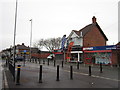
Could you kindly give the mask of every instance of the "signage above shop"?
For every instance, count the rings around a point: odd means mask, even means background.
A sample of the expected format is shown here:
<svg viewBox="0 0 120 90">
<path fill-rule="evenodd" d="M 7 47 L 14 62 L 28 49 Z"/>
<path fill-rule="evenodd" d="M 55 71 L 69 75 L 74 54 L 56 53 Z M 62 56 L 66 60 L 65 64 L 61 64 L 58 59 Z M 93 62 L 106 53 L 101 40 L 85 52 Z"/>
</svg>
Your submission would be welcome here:
<svg viewBox="0 0 120 90">
<path fill-rule="evenodd" d="M 116 46 L 117 45 L 111 45 L 109 46 L 101 46 L 91 47 L 87 47 L 83 48 L 83 51 L 88 50 L 88 51 L 97 50 L 110 50 L 117 49 Z"/>
</svg>

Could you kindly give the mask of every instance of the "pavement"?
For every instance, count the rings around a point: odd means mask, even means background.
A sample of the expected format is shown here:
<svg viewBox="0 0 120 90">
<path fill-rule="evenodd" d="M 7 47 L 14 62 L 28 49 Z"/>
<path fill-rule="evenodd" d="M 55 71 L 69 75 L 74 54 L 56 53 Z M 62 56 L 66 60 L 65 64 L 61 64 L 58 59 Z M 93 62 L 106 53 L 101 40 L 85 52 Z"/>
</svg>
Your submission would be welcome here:
<svg viewBox="0 0 120 90">
<path fill-rule="evenodd" d="M 2 60 L 0 60 L 0 89 L 2 89 Z"/>
<path fill-rule="evenodd" d="M 41 64 L 33 62 L 26 61 L 25 65 L 25 67 L 23 62 L 17 62 L 16 64 L 16 68 L 17 66 L 17 65 L 21 65 L 20 80 L 20 85 L 16 85 L 16 82 L 13 81 L 13 78 L 10 72 L 7 67 L 4 67 L 4 76 L 6 79 L 5 83 L 4 88 L 8 89 L 12 90 L 10 89 L 16 88 L 14 89 L 31 88 L 35 89 L 38 88 L 114 88 L 118 89 L 119 87 L 120 78 L 118 77 L 119 75 L 120 68 L 118 67 L 103 66 L 103 73 L 100 73 L 99 66 L 97 65 L 91 65 L 92 67 L 92 71 L 91 76 L 89 76 L 88 67 L 89 65 L 80 64 L 80 66 L 78 70 L 77 67 L 75 63 L 66 63 L 62 68 L 61 63 L 61 61 L 59 60 L 57 60 L 56 65 L 55 67 L 52 60 L 48 66 L 47 61 L 44 65 L 41 61 Z M 42 65 L 42 83 L 39 83 L 39 75 L 40 65 Z M 71 81 L 70 76 L 70 68 L 71 64 L 73 67 L 73 78 Z M 57 73 L 57 65 L 59 65 L 59 81 L 56 81 Z M 17 71 L 17 67 L 16 69 L 16 73 Z"/>
</svg>

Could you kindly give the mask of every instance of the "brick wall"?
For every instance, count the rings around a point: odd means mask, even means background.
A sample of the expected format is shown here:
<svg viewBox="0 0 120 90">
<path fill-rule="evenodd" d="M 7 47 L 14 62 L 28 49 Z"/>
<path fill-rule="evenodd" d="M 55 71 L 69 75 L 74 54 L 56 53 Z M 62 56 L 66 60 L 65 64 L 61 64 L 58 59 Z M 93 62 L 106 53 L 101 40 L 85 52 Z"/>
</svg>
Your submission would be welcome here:
<svg viewBox="0 0 120 90">
<path fill-rule="evenodd" d="M 47 59 L 47 57 L 51 54 L 49 53 L 43 53 L 39 54 L 35 53 L 30 56 L 43 59 Z"/>
<path fill-rule="evenodd" d="M 119 64 L 120 66 L 120 51 L 118 50 L 112 50 L 112 64 L 115 65 Z"/>
<path fill-rule="evenodd" d="M 106 40 L 105 39 L 96 26 L 92 27 L 92 30 L 91 30 L 84 36 L 83 41 L 83 45 L 84 47 L 97 46 L 105 46 L 106 44 Z"/>
</svg>

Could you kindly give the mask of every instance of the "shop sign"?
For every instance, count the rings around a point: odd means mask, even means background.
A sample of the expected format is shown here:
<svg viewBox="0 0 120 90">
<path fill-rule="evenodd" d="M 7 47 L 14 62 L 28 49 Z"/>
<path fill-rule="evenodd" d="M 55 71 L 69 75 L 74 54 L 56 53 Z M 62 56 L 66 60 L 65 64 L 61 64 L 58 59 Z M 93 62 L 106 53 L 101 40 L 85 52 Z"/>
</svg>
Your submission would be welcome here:
<svg viewBox="0 0 120 90">
<path fill-rule="evenodd" d="M 112 45 L 108 46 L 101 46 L 91 47 L 83 48 L 83 50 L 89 50 L 87 51 L 98 50 L 110 50 L 117 49 L 116 46 L 117 45 Z M 120 47 L 119 46 L 119 48 L 120 48 Z"/>
</svg>

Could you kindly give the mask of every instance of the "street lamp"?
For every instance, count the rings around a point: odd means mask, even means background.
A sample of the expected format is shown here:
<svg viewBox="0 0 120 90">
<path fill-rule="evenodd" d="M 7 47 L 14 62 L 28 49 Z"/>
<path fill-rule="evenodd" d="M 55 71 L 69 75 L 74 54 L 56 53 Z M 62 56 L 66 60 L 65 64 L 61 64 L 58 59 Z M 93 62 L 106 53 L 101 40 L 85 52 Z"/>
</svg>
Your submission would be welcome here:
<svg viewBox="0 0 120 90">
<path fill-rule="evenodd" d="M 28 20 L 31 22 L 31 27 L 30 38 L 30 62 L 31 60 L 31 51 L 32 39 L 32 19 Z"/>
<path fill-rule="evenodd" d="M 14 77 L 14 82 L 15 80 L 15 48 L 16 50 L 15 45 L 16 33 L 16 29 L 17 17 L 17 0 L 16 1 L 16 7 L 15 14 L 15 18 L 14 31 L 14 36 L 13 49 L 13 58 L 14 70 L 14 75 L 13 73 Z"/>
</svg>

